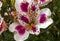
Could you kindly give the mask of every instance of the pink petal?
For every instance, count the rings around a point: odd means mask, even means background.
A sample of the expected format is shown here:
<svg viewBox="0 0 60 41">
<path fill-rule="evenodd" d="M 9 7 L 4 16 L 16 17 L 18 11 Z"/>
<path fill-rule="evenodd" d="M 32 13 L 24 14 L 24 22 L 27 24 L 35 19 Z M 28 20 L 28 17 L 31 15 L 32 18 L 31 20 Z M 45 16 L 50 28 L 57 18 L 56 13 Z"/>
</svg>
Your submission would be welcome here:
<svg viewBox="0 0 60 41">
<path fill-rule="evenodd" d="M 7 29 L 7 25 L 6 25 L 5 21 L 3 21 L 0 27 L 0 33 L 1 31 L 0 35 L 1 34 Z"/>
<path fill-rule="evenodd" d="M 2 31 L 2 27 L 0 27 L 0 33 Z"/>
</svg>

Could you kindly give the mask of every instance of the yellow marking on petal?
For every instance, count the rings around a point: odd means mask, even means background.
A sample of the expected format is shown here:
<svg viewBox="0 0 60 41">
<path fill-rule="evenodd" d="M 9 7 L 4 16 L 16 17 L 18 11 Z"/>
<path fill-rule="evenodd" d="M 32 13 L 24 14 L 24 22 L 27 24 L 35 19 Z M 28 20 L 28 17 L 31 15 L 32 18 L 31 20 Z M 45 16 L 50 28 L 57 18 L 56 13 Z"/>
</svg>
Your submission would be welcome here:
<svg viewBox="0 0 60 41">
<path fill-rule="evenodd" d="M 15 31 L 12 33 L 16 34 L 18 32 Z"/>
</svg>

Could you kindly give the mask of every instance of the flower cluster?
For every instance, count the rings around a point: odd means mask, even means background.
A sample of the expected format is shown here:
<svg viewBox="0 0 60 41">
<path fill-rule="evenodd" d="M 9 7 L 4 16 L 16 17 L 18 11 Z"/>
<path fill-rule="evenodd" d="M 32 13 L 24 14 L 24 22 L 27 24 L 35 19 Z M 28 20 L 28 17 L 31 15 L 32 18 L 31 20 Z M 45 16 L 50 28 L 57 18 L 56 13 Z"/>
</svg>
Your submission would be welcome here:
<svg viewBox="0 0 60 41">
<path fill-rule="evenodd" d="M 7 26 L 6 23 L 0 13 L 0 35 L 5 31 L 7 30 Z M 0 0 L 0 9 L 1 11 L 2 4 L 3 4 Z"/>
<path fill-rule="evenodd" d="M 44 8 L 42 9 L 38 8 L 46 5 L 53 0 L 16 0 L 15 3 L 15 9 L 16 9 L 15 13 L 16 13 L 14 17 L 15 17 L 15 21 L 11 24 L 10 23 L 9 30 L 10 31 L 14 33 L 14 39 L 17 41 L 22 41 L 26 40 L 29 36 L 29 34 L 38 35 L 39 35 L 40 31 L 40 28 L 44 28 L 42 29 L 46 28 L 53 23 L 53 20 L 51 18 L 51 12 L 49 8 Z"/>
</svg>

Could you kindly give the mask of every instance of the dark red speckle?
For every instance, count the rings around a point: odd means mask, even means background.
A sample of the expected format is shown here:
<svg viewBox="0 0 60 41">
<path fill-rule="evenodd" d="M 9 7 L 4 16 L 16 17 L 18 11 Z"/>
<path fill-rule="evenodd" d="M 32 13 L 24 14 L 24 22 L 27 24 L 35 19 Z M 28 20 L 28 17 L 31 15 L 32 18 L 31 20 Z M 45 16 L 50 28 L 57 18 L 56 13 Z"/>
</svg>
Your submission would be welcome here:
<svg viewBox="0 0 60 41">
<path fill-rule="evenodd" d="M 46 20 L 46 15 L 45 14 L 41 14 L 40 21 L 39 19 L 40 23 L 44 23 Z"/>
<path fill-rule="evenodd" d="M 25 12 L 29 11 L 28 10 L 28 7 L 29 3 L 27 2 L 22 2 L 20 6 L 22 11 Z"/>
<path fill-rule="evenodd" d="M 21 16 L 20 19 L 26 23 L 29 23 L 29 21 L 27 17 L 23 16 Z"/>
<path fill-rule="evenodd" d="M 15 29 L 17 30 L 20 35 L 23 35 L 25 32 L 25 28 L 23 26 L 19 25 L 17 25 Z"/>
</svg>

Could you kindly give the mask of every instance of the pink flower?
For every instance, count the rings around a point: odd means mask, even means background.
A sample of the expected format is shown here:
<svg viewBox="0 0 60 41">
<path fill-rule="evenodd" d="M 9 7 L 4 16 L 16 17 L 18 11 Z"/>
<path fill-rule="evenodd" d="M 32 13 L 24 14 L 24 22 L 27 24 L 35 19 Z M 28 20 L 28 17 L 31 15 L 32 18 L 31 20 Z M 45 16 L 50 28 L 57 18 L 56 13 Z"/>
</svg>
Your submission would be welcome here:
<svg viewBox="0 0 60 41">
<path fill-rule="evenodd" d="M 7 26 L 5 22 L 1 16 L 0 17 L 0 36 L 7 28 Z"/>
</svg>

